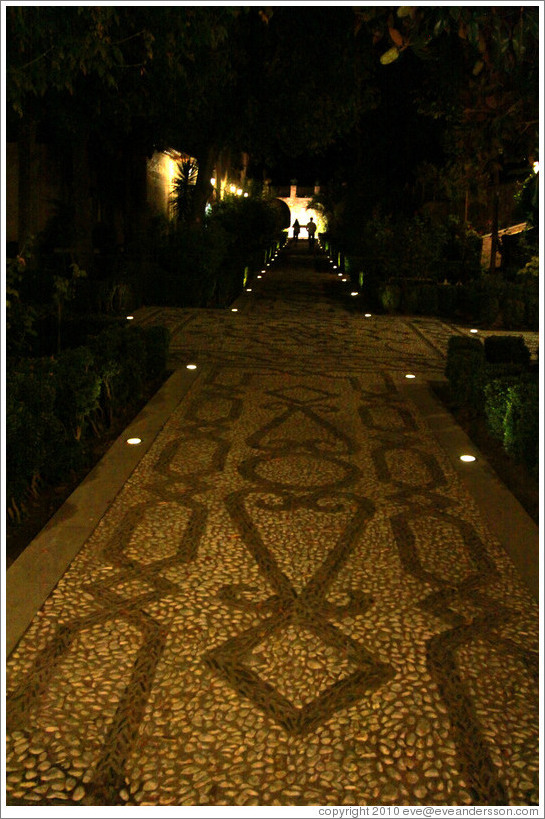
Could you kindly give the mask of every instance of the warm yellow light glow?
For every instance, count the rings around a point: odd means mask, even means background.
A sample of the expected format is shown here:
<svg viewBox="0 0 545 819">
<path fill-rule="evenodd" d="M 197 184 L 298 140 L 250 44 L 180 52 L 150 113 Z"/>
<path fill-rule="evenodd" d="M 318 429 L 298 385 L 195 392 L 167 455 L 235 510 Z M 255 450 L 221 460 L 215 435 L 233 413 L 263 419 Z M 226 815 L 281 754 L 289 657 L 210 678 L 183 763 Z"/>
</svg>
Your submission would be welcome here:
<svg viewBox="0 0 545 819">
<path fill-rule="evenodd" d="M 351 296 L 358 296 L 359 294 L 358 292 L 354 291 L 352 293 L 351 291 Z"/>
<path fill-rule="evenodd" d="M 414 379 L 416 376 L 413 374 L 409 373 L 405 375 L 405 378 L 410 379 Z"/>
<path fill-rule="evenodd" d="M 126 443 L 130 445 L 137 445 L 141 443 L 141 439 L 137 437 L 133 437 L 126 440 Z"/>
<path fill-rule="evenodd" d="M 476 457 L 472 455 L 467 454 L 465 455 L 460 456 L 460 460 L 464 462 L 472 462 L 476 461 Z"/>
<path fill-rule="evenodd" d="M 325 232 L 326 226 L 322 215 L 317 212 L 313 209 L 307 209 L 304 204 L 300 204 L 295 200 L 290 200 L 286 202 L 290 206 L 291 220 L 291 226 L 288 235 L 291 239 L 293 236 L 293 222 L 297 219 L 301 227 L 301 231 L 299 235 L 299 239 L 306 240 L 308 237 L 306 226 L 312 217 L 317 227 L 317 234 L 324 232 Z M 316 240 L 318 237 L 316 234 Z"/>
<path fill-rule="evenodd" d="M 238 308 L 232 308 L 231 311 L 233 312 L 237 312 L 238 310 Z"/>
<path fill-rule="evenodd" d="M 370 317 L 373 315 L 369 313 L 367 313 L 366 312 L 365 317 Z"/>
<path fill-rule="evenodd" d="M 471 329 L 470 332 L 471 333 L 476 334 L 474 333 L 478 333 L 478 330 L 476 329 Z"/>
<path fill-rule="evenodd" d="M 236 192 L 238 196 L 241 196 L 243 192 L 241 188 L 238 188 Z"/>
<path fill-rule="evenodd" d="M 245 192 L 244 194 L 244 198 L 248 197 L 249 196 L 248 192 Z"/>
<path fill-rule="evenodd" d="M 539 172 L 539 161 L 535 161 L 533 164 L 533 170 L 535 174 L 538 174 Z"/>
<path fill-rule="evenodd" d="M 257 279 L 261 279 L 262 277 L 259 273 L 257 276 Z"/>
<path fill-rule="evenodd" d="M 347 282 L 349 280 L 345 277 L 344 277 L 340 280 L 343 282 Z"/>
<path fill-rule="evenodd" d="M 131 315 L 127 315 L 129 316 L 126 316 L 127 320 L 133 320 L 134 318 L 135 317 Z"/>
<path fill-rule="evenodd" d="M 213 176 L 210 180 L 211 185 L 215 186 L 216 182 L 216 178 L 214 177 Z"/>
<path fill-rule="evenodd" d="M 233 184 L 232 183 L 229 187 L 229 191 L 232 193 L 235 193 L 236 191 L 236 186 Z"/>
<path fill-rule="evenodd" d="M 186 368 L 190 370 L 195 370 L 197 367 L 197 365 L 193 364 L 188 364 L 187 363 Z"/>
</svg>

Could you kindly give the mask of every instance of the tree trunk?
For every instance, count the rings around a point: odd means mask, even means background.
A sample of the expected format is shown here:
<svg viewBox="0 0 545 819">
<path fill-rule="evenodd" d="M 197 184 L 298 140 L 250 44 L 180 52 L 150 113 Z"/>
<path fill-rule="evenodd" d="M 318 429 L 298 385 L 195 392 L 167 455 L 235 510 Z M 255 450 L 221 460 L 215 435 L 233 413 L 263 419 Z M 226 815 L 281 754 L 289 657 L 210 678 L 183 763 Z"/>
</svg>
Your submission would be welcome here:
<svg viewBox="0 0 545 819">
<path fill-rule="evenodd" d="M 90 168 L 88 146 L 88 134 L 85 129 L 80 138 L 74 141 L 73 148 L 73 174 L 72 179 L 73 185 L 72 196 L 74 208 L 75 249 L 75 260 L 80 267 L 87 272 L 91 270 L 93 259 L 92 234 L 94 223 Z"/>
<path fill-rule="evenodd" d="M 32 117 L 25 116 L 21 122 L 21 126 L 18 144 L 18 245 L 20 252 L 33 236 L 37 233 L 38 227 L 37 198 L 38 194 L 37 186 L 38 182 L 36 148 L 36 123 Z"/>
<path fill-rule="evenodd" d="M 127 165 L 128 175 L 126 190 L 126 207 L 127 219 L 124 236 L 126 271 L 134 289 L 133 295 L 136 302 L 140 302 L 140 297 L 145 279 L 149 272 L 148 221 L 147 188 L 147 156 L 144 144 L 133 143 L 128 159 Z"/>
<path fill-rule="evenodd" d="M 496 168 L 493 173 L 492 216 L 491 245 L 491 251 L 489 267 L 489 273 L 494 274 L 496 273 L 496 257 L 499 247 L 499 238 L 498 234 L 499 222 L 499 172 Z"/>
<path fill-rule="evenodd" d="M 217 156 L 217 151 L 214 146 L 210 146 L 198 156 L 199 170 L 193 197 L 189 223 L 194 227 L 199 227 L 203 223 L 206 205 L 211 195 L 213 189 L 210 180 L 212 176 Z"/>
</svg>

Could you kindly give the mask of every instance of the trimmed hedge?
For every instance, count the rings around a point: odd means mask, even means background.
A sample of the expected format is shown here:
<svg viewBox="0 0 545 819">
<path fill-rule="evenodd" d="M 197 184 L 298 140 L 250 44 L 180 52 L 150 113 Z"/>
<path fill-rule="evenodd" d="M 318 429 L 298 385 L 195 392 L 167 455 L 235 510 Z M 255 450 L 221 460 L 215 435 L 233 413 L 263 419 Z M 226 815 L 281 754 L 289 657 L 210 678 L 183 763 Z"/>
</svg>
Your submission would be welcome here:
<svg viewBox="0 0 545 819">
<path fill-rule="evenodd" d="M 537 476 L 538 471 L 539 411 L 539 387 L 536 372 L 529 368 L 530 354 L 521 337 L 496 336 L 487 338 L 484 345 L 478 339 L 462 336 L 453 336 L 449 338 L 445 374 L 449 381 L 452 395 L 459 405 L 463 405 L 484 417 L 491 435 L 502 441 L 505 451 L 515 459 L 524 464 L 533 475 Z"/>
<path fill-rule="evenodd" d="M 436 315 L 477 323 L 484 327 L 501 327 L 507 330 L 520 329 L 538 330 L 539 325 L 539 296 L 536 281 L 512 283 L 489 277 L 460 284 L 437 283 L 432 280 L 397 277 L 391 277 L 385 282 L 378 282 L 366 271 L 363 278 L 363 292 L 366 298 L 378 302 L 385 311 L 409 314 Z"/>
<path fill-rule="evenodd" d="M 483 401 L 483 390 L 486 365 L 484 347 L 479 339 L 462 336 L 451 336 L 448 342 L 445 374 L 450 384 L 452 394 L 460 405 L 469 405 L 479 412 Z"/>
<path fill-rule="evenodd" d="M 166 327 L 142 327 L 125 325 L 110 328 L 89 339 L 87 345 L 64 351 L 56 357 L 20 359 L 8 368 L 6 380 L 6 410 L 7 498 L 8 506 L 17 509 L 31 490 L 35 492 L 38 482 L 64 481 L 72 469 L 83 465 L 90 449 L 91 437 L 110 425 L 114 416 L 139 403 L 143 397 L 148 384 L 155 383 L 166 371 L 170 334 Z"/>
<path fill-rule="evenodd" d="M 524 341 L 522 336 L 493 335 L 485 338 L 484 343 L 484 349 L 487 362 L 494 364 L 500 363 L 513 364 L 517 364 L 522 367 L 527 368 L 530 362 L 530 352 Z"/>
<path fill-rule="evenodd" d="M 496 378 L 488 383 L 484 386 L 485 404 L 484 408 L 487 427 L 492 436 L 503 442 L 504 436 L 504 420 L 507 413 L 509 388 L 513 383 L 513 377 Z"/>
<path fill-rule="evenodd" d="M 509 454 L 526 465 L 530 472 L 537 477 L 539 461 L 539 385 L 535 380 L 529 381 L 522 379 L 508 388 L 507 408 L 503 424 L 504 428 L 504 447 Z"/>
</svg>

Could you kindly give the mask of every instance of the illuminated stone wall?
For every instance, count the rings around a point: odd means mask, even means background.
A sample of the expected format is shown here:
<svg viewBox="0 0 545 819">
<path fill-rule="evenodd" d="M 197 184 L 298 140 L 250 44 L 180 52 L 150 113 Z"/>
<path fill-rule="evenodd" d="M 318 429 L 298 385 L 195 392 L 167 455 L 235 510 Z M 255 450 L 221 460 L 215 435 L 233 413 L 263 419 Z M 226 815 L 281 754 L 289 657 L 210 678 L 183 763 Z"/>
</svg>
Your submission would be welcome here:
<svg viewBox="0 0 545 819">
<path fill-rule="evenodd" d="M 173 181 L 176 175 L 179 161 L 195 160 L 188 155 L 173 151 L 161 152 L 156 151 L 147 162 L 147 202 L 153 212 L 170 217 L 172 216 L 170 197 Z"/>
<path fill-rule="evenodd" d="M 318 233 L 325 231 L 326 225 L 322 215 L 313 209 L 307 209 L 308 205 L 311 200 L 312 196 L 297 196 L 297 185 L 290 185 L 290 195 L 287 197 L 277 197 L 286 203 L 290 209 L 291 217 L 291 225 L 288 234 L 289 238 L 293 238 L 293 224 L 296 218 L 301 226 L 302 230 L 299 236 L 304 239 L 307 238 L 305 227 L 312 217 L 317 226 Z M 314 189 L 315 196 L 321 191 L 317 185 Z"/>
</svg>

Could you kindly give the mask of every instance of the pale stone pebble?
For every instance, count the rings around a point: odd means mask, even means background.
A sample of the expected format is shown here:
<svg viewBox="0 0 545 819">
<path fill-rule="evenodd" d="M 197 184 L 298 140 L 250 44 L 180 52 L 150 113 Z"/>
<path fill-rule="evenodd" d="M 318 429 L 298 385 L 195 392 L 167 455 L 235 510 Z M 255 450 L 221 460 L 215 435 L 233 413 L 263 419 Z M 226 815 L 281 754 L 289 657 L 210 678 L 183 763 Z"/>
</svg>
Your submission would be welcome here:
<svg viewBox="0 0 545 819">
<path fill-rule="evenodd" d="M 64 774 L 58 767 L 53 767 L 48 770 L 42 774 L 42 778 L 44 781 L 48 781 L 60 779 L 64 780 Z"/>
</svg>

